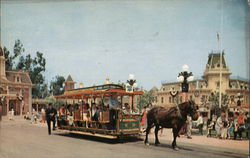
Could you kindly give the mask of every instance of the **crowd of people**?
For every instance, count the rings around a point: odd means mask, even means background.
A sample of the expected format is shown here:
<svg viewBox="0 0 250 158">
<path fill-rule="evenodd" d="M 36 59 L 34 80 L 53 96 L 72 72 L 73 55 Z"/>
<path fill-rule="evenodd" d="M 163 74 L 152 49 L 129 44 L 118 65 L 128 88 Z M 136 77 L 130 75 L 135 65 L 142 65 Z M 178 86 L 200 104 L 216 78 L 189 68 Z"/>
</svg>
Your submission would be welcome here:
<svg viewBox="0 0 250 158">
<path fill-rule="evenodd" d="M 223 139 L 230 139 L 231 137 L 231 135 L 233 135 L 233 139 L 236 140 L 238 135 L 240 140 L 241 138 L 242 140 L 242 134 L 245 130 L 246 132 L 246 136 L 248 139 L 249 129 L 249 122 L 250 120 L 248 112 L 245 113 L 241 112 L 234 112 L 233 116 L 227 118 L 225 113 L 223 111 L 220 116 L 217 119 L 216 115 L 213 115 L 211 121 L 210 119 L 210 123 L 208 125 L 208 132 L 207 136 L 209 137 L 210 136 L 211 138 L 212 130 L 215 130 L 216 132 L 216 137 Z"/>
</svg>

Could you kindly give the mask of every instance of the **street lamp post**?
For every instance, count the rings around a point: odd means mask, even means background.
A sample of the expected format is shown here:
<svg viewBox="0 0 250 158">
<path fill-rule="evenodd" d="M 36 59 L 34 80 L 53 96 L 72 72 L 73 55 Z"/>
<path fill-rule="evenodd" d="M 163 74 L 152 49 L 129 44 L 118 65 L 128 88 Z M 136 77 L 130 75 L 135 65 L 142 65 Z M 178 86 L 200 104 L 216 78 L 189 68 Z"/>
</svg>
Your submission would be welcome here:
<svg viewBox="0 0 250 158">
<path fill-rule="evenodd" d="M 135 75 L 133 74 L 129 74 L 129 79 L 127 81 L 126 90 L 130 92 L 133 92 L 134 91 L 134 87 L 138 86 L 137 85 L 135 78 Z M 134 96 L 132 93 L 132 104 L 131 105 L 133 111 L 134 108 L 134 104 L 133 106 L 134 102 Z"/>
<path fill-rule="evenodd" d="M 243 98 L 243 84 L 241 84 L 240 87 L 240 91 L 241 92 L 237 93 L 238 100 L 237 103 L 237 107 L 241 108 L 239 107 L 241 107 L 241 102 L 242 104 L 241 98 Z"/>
<path fill-rule="evenodd" d="M 134 74 L 129 74 L 129 80 L 127 80 L 127 83 L 131 86 L 132 86 L 136 83 L 135 76 Z"/>
<path fill-rule="evenodd" d="M 177 81 L 182 82 L 181 84 L 182 92 L 182 101 L 185 102 L 188 100 L 187 95 L 189 88 L 188 81 L 192 81 L 194 78 L 193 74 L 191 73 L 193 72 L 189 72 L 189 68 L 188 65 L 183 65 L 182 70 L 183 68 L 183 72 L 180 72 L 177 78 Z"/>
<path fill-rule="evenodd" d="M 238 100 L 237 103 L 237 107 L 241 107 L 241 100 L 242 94 L 241 93 L 237 93 Z"/>
</svg>

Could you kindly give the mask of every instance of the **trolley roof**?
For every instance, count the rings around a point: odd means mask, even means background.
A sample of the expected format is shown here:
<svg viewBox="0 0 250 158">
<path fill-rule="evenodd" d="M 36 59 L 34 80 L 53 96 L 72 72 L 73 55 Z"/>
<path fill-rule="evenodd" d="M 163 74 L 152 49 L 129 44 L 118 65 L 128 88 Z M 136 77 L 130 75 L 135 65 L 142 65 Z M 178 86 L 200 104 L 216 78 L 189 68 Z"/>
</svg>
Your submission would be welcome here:
<svg viewBox="0 0 250 158">
<path fill-rule="evenodd" d="M 107 85 L 102 85 L 89 87 L 83 88 L 74 89 L 66 91 L 61 95 L 57 95 L 53 97 L 57 98 L 61 98 L 74 99 L 93 98 L 97 98 L 111 96 L 111 95 L 126 96 L 141 95 L 145 92 L 141 91 L 138 91 L 128 92 L 120 85 L 114 84 L 105 84 Z"/>
</svg>

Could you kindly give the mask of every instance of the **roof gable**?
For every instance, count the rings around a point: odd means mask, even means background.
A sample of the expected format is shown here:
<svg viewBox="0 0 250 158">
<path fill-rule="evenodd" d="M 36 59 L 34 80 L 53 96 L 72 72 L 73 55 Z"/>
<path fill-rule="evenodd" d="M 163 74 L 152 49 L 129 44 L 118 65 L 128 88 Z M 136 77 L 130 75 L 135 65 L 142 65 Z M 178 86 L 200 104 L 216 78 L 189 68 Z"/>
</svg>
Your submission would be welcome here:
<svg viewBox="0 0 250 158">
<path fill-rule="evenodd" d="M 30 78 L 28 73 L 26 72 L 22 72 L 16 71 L 18 72 L 12 71 L 6 71 L 6 77 L 9 81 L 17 83 L 32 84 L 32 82 Z M 19 77 L 18 80 L 17 82 L 17 78 L 15 77 Z"/>
<path fill-rule="evenodd" d="M 74 82 L 70 74 L 67 78 L 66 82 Z"/>
</svg>

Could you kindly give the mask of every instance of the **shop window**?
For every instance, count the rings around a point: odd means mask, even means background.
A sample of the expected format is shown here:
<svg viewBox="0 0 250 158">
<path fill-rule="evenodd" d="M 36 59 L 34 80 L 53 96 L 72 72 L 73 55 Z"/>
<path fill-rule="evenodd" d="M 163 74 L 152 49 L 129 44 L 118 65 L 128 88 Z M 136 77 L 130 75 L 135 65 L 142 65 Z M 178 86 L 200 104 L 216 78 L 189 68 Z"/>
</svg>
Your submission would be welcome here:
<svg viewBox="0 0 250 158">
<path fill-rule="evenodd" d="M 216 87 L 219 88 L 220 86 L 220 82 L 218 82 L 220 81 L 216 82 Z"/>
<path fill-rule="evenodd" d="M 20 77 L 18 76 L 16 76 L 16 82 L 20 82 Z"/>
</svg>

